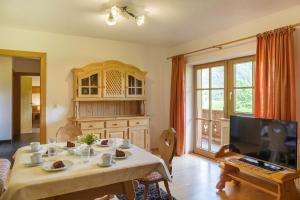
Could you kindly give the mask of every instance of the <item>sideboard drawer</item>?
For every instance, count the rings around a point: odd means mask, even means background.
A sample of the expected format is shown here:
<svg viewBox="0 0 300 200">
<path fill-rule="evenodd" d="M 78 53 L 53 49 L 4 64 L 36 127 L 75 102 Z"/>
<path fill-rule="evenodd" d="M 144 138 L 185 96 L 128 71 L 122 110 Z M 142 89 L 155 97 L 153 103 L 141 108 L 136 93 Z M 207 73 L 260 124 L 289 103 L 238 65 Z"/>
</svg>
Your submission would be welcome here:
<svg viewBox="0 0 300 200">
<path fill-rule="evenodd" d="M 104 122 L 100 121 L 96 121 L 98 122 L 81 122 L 81 129 L 95 129 L 104 128 Z"/>
<path fill-rule="evenodd" d="M 106 128 L 122 127 L 127 127 L 127 120 L 116 120 L 112 121 L 106 121 Z"/>
<path fill-rule="evenodd" d="M 137 126 L 148 126 L 148 119 L 132 119 L 130 120 L 129 121 L 129 125 L 130 127 Z"/>
</svg>

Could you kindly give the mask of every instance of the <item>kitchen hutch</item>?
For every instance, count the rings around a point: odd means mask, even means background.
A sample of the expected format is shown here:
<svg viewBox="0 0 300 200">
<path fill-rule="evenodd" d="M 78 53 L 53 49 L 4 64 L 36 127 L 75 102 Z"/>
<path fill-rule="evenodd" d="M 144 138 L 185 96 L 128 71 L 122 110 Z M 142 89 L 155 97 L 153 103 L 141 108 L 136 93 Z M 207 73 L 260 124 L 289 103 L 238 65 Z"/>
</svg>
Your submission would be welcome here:
<svg viewBox="0 0 300 200">
<path fill-rule="evenodd" d="M 73 92 L 74 114 L 73 122 L 82 130 L 83 134 L 92 133 L 98 134 L 100 138 L 128 138 L 133 144 L 150 151 L 149 117 L 145 115 L 145 84 L 146 72 L 141 71 L 140 69 L 132 65 L 125 64 L 118 61 L 106 61 L 99 63 L 93 63 L 83 67 L 73 69 Z"/>
</svg>

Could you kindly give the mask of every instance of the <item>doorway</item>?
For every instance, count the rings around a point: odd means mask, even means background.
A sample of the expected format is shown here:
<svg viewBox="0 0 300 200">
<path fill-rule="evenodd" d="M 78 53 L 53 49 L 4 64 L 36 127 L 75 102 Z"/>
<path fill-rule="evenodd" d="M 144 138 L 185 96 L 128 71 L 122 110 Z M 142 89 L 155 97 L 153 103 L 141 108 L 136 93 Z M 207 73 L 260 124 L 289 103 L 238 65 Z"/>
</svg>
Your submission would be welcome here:
<svg viewBox="0 0 300 200">
<path fill-rule="evenodd" d="M 20 51 L 4 50 L 0 50 L 0 57 L 6 62 L 0 62 L 0 74 L 7 73 L 6 78 L 1 78 L 1 83 L 5 81 L 7 87 L 1 90 L 7 92 L 5 96 L 7 100 L 0 102 L 1 106 L 8 108 L 6 113 L 0 113 L 0 117 L 6 120 L 8 123 L 0 123 L 1 130 L 4 126 L 8 126 L 5 132 L 1 132 L 0 139 L 0 157 L 4 157 L 10 159 L 16 149 L 17 149 L 21 146 L 27 145 L 32 141 L 39 141 L 42 143 L 46 143 L 46 66 L 46 53 Z"/>
</svg>

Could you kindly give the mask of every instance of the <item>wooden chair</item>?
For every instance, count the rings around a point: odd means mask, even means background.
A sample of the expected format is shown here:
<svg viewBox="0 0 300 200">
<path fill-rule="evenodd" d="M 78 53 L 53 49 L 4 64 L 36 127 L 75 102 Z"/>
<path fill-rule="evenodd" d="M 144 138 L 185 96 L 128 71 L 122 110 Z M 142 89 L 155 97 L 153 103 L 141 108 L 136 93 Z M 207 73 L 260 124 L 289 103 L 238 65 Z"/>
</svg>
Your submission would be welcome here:
<svg viewBox="0 0 300 200">
<path fill-rule="evenodd" d="M 73 141 L 77 140 L 77 136 L 83 135 L 81 129 L 70 123 L 69 123 L 64 126 L 59 128 L 56 134 L 56 142 L 60 142 Z"/>
<path fill-rule="evenodd" d="M 160 137 L 160 141 L 159 150 L 161 157 L 164 161 L 170 173 L 172 174 L 172 160 L 175 154 L 176 146 L 176 132 L 173 128 L 168 130 L 164 130 Z M 172 199 L 172 196 L 169 187 L 168 182 L 159 172 L 155 171 L 145 177 L 141 179 L 138 180 L 140 183 L 145 185 L 144 195 L 144 199 L 146 200 L 150 184 L 156 184 L 156 188 L 157 188 L 160 199 L 161 199 L 160 189 L 159 186 L 159 182 L 163 181 L 168 194 L 170 200 Z"/>
</svg>

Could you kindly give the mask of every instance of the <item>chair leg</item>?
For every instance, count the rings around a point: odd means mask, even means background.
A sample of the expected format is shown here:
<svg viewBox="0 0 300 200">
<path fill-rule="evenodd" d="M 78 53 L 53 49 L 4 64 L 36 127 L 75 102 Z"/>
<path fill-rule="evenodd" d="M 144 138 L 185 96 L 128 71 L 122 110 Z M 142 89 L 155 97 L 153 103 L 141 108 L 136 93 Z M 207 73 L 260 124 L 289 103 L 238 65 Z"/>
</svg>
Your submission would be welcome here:
<svg viewBox="0 0 300 200">
<path fill-rule="evenodd" d="M 159 199 L 162 199 L 160 191 L 159 183 L 158 182 L 154 183 L 156 184 L 157 191 L 158 193 Z"/>
<path fill-rule="evenodd" d="M 144 189 L 144 200 L 147 200 L 147 196 L 149 187 L 149 185 L 145 183 L 144 186 L 145 186 Z"/>
<path fill-rule="evenodd" d="M 168 194 L 169 200 L 172 200 L 172 196 L 170 191 L 168 181 L 166 180 L 164 180 L 164 184 Z"/>
</svg>

